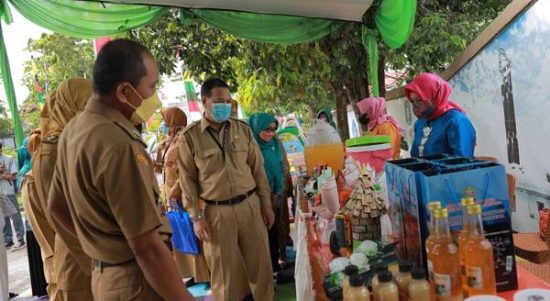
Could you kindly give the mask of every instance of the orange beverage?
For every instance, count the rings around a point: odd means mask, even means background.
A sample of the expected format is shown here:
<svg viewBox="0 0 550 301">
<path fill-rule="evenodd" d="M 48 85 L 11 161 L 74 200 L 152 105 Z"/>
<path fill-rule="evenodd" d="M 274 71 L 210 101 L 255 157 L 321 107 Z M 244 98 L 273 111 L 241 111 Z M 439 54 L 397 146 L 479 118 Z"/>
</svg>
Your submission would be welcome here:
<svg viewBox="0 0 550 301">
<path fill-rule="evenodd" d="M 485 295 L 496 295 L 496 287 L 493 252 L 493 248 L 490 242 L 485 238 L 483 228 L 481 206 L 479 204 L 467 207 L 467 212 L 471 221 L 471 231 L 469 239 L 466 244 L 465 251 L 465 261 L 467 280 L 468 296 Z"/>
<path fill-rule="evenodd" d="M 432 263 L 433 267 L 434 280 L 431 284 L 434 286 L 436 299 L 438 301 L 463 301 L 463 291 L 461 281 L 461 270 L 458 249 L 451 236 L 448 223 L 448 213 L 447 209 L 441 209 L 435 210 L 434 215 L 436 223 L 435 232 L 435 242 L 428 255 L 428 260 Z"/>
<path fill-rule="evenodd" d="M 435 224 L 434 211 L 437 210 L 441 209 L 441 203 L 437 201 L 433 201 L 428 204 L 428 209 L 430 214 L 429 227 L 429 235 L 426 240 L 425 245 L 426 250 L 426 254 L 428 254 L 432 251 L 430 251 L 433 246 L 435 242 Z M 428 258 L 427 262 L 428 274 L 430 282 L 433 282 L 433 273 L 432 264 Z"/>
<path fill-rule="evenodd" d="M 463 226 L 458 239 L 459 252 L 460 258 L 461 270 L 463 290 L 467 295 L 468 288 L 467 290 L 467 283 L 465 263 L 465 248 L 466 244 L 470 237 L 471 229 L 471 219 L 466 210 L 468 207 L 475 204 L 474 198 L 462 198 L 461 203 L 463 210 L 463 218 L 462 222 Z"/>
<path fill-rule="evenodd" d="M 325 144 L 313 146 L 307 146 L 304 151 L 305 159 L 309 175 L 312 175 L 315 168 L 321 165 L 329 165 L 335 175 L 343 168 L 344 162 L 344 146 L 340 143 L 335 143 L 331 144 Z"/>
</svg>

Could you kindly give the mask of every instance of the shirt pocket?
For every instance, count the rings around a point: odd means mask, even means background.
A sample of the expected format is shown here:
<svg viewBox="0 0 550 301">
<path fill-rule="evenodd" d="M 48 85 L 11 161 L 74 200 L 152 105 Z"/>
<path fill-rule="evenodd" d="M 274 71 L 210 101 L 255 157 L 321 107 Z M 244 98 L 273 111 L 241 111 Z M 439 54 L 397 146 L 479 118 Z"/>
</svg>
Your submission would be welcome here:
<svg viewBox="0 0 550 301">
<path fill-rule="evenodd" d="M 220 170 L 223 165 L 221 154 L 221 150 L 217 148 L 210 148 L 203 151 L 198 152 L 196 156 L 196 164 L 198 168 L 200 174 L 204 175 L 208 175 L 217 174 Z"/>
<path fill-rule="evenodd" d="M 231 151 L 231 156 L 237 165 L 238 166 L 242 165 L 241 164 L 245 165 L 247 164 L 248 152 L 248 145 L 242 141 L 233 141 L 235 142 L 231 142 L 230 153 Z"/>
</svg>

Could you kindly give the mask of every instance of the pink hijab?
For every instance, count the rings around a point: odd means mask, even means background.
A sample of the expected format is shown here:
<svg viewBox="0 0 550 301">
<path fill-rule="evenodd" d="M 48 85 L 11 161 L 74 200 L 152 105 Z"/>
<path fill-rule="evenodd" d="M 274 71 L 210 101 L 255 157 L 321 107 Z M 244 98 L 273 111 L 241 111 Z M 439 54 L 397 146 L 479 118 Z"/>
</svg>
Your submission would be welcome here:
<svg viewBox="0 0 550 301">
<path fill-rule="evenodd" d="M 444 80 L 436 74 L 428 73 L 422 73 L 416 77 L 408 84 L 404 88 L 405 95 L 410 101 L 410 95 L 412 91 L 424 102 L 431 100 L 435 108 L 434 112 L 432 114 L 428 119 L 432 120 L 436 119 L 452 109 L 457 109 L 465 114 L 465 110 L 460 105 L 449 99 L 452 90 L 448 82 Z"/>
<path fill-rule="evenodd" d="M 373 130 L 376 126 L 386 122 L 391 122 L 401 134 L 402 130 L 398 122 L 395 118 L 386 114 L 386 100 L 382 97 L 370 97 L 365 99 L 364 99 L 357 103 L 357 106 L 361 115 L 367 115 L 369 119 L 369 122 L 367 126 L 369 131 Z"/>
</svg>

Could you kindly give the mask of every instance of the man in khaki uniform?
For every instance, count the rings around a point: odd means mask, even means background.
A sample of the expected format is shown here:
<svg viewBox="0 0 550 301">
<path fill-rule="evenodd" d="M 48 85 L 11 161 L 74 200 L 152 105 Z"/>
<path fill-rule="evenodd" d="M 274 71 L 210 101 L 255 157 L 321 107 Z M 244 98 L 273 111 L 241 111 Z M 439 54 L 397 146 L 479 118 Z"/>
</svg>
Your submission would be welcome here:
<svg viewBox="0 0 550 301">
<path fill-rule="evenodd" d="M 84 111 L 70 121 L 59 138 L 58 147 L 58 157 L 48 199 L 48 208 L 53 218 L 67 230 L 77 235 L 85 253 L 92 258 L 92 290 L 95 300 L 107 301 L 122 300 L 193 300 L 184 286 L 168 247 L 164 243 L 158 230 L 162 226 L 157 206 L 158 189 L 152 167 L 152 162 L 146 151 L 146 145 L 133 125 L 148 119 L 158 107 L 159 100 L 156 91 L 158 76 L 157 66 L 149 51 L 140 44 L 127 40 L 114 40 L 103 47 L 96 60 L 93 73 L 93 94 Z"/>
<path fill-rule="evenodd" d="M 180 135 L 178 161 L 180 177 L 183 192 L 190 205 L 189 212 L 194 224 L 195 233 L 204 243 L 204 253 L 211 272 L 211 282 L 214 300 L 239 300 L 247 296 L 238 295 L 241 283 L 247 280 L 255 300 L 268 301 L 274 298 L 272 269 L 270 259 L 266 229 L 272 226 L 274 220 L 267 178 L 263 166 L 263 158 L 249 126 L 244 122 L 230 118 L 232 101 L 228 85 L 220 79 L 210 79 L 203 83 L 201 90 L 202 101 L 205 108 L 205 114 L 201 120 L 191 125 Z M 206 204 L 204 211 L 199 210 L 199 198 Z M 241 272 L 243 262 L 246 268 L 246 277 Z"/>
<path fill-rule="evenodd" d="M 47 199 L 57 159 L 57 143 L 64 128 L 70 120 L 83 110 L 92 93 L 92 82 L 82 78 L 74 78 L 64 81 L 50 96 L 47 100 L 46 107 L 48 120 L 38 152 L 33 159 L 33 169 L 34 183 L 30 183 L 29 192 L 35 187 L 38 200 L 31 198 L 31 204 L 37 203 L 34 207 L 41 206 L 36 212 L 46 212 L 45 217 L 48 224 L 38 219 L 38 225 L 34 228 L 40 231 L 55 231 L 55 240 L 53 246 L 53 256 L 54 272 L 57 290 L 53 298 L 50 294 L 50 299 L 54 301 L 59 300 L 63 301 L 78 300 L 93 300 L 91 288 L 91 258 L 84 253 L 78 238 L 54 223 L 47 211 Z"/>
</svg>

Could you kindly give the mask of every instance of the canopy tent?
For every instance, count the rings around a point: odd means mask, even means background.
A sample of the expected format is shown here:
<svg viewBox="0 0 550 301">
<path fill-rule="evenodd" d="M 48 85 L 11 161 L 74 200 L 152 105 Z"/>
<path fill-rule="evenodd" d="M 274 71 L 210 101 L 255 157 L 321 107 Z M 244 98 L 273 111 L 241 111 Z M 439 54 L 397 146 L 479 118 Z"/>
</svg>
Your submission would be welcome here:
<svg viewBox="0 0 550 301">
<path fill-rule="evenodd" d="M 182 26 L 198 20 L 209 25 L 243 38 L 270 43 L 302 43 L 319 39 L 338 29 L 343 22 L 352 21 L 362 22 L 364 14 L 372 4 L 373 0 L 282 0 L 278 1 L 260 0 L 253 1 L 241 0 L 121 0 L 103 1 L 55 0 L 0 0 L 0 16 L 8 25 L 12 21 L 9 4 L 30 21 L 55 32 L 79 38 L 91 38 L 114 36 L 128 30 L 149 24 L 168 12 L 168 6 L 182 7 Z M 370 28 L 363 23 L 363 42 L 369 55 L 369 78 L 374 96 L 378 94 L 378 42 L 379 36 L 391 48 L 397 48 L 404 44 L 412 30 L 416 11 L 416 0 L 382 0 L 373 13 L 375 28 Z M 19 118 L 7 54 L 0 24 L 0 69 L 13 121 L 18 145 L 23 139 L 23 132 Z"/>
</svg>

